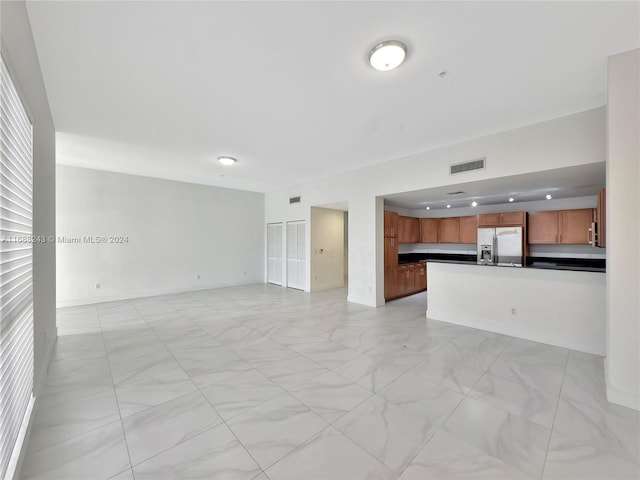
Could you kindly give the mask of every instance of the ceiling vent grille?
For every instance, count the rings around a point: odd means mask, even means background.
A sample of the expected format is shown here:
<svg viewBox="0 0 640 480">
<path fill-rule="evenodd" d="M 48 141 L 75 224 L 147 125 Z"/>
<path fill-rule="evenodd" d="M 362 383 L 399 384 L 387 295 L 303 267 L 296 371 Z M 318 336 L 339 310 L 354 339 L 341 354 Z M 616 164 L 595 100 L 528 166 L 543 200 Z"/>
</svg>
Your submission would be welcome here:
<svg viewBox="0 0 640 480">
<path fill-rule="evenodd" d="M 289 202 L 290 204 L 299 203 L 301 202 L 301 197 L 299 196 L 295 196 L 297 197 L 291 197 L 289 198 Z"/>
<path fill-rule="evenodd" d="M 450 174 L 456 174 L 476 170 L 483 169 L 485 168 L 486 156 L 481 158 L 477 159 L 467 162 L 456 164 L 450 165 Z"/>
</svg>

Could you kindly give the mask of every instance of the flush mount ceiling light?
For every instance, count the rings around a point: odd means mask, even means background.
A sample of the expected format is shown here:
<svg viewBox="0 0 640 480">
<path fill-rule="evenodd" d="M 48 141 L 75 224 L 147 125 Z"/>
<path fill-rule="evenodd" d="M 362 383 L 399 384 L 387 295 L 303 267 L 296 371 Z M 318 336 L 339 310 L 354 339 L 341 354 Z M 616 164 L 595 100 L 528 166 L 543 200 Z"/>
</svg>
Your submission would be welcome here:
<svg viewBox="0 0 640 480">
<path fill-rule="evenodd" d="M 237 161 L 235 158 L 227 156 L 220 156 L 219 158 L 218 156 L 218 160 L 222 165 L 229 166 L 234 165 Z"/>
<path fill-rule="evenodd" d="M 426 210 L 430 210 L 430 206 L 428 206 L 427 205 Z"/>
<path fill-rule="evenodd" d="M 403 63 L 406 56 L 406 50 L 407 48 L 405 44 L 396 40 L 388 40 L 377 44 L 369 51 L 369 61 L 371 66 L 377 70 L 382 71 L 388 71 L 396 68 Z"/>
<path fill-rule="evenodd" d="M 446 208 L 451 208 L 451 206 L 452 205 L 448 204 L 447 203 Z"/>
<path fill-rule="evenodd" d="M 552 199 L 552 195 L 548 194 L 547 193 L 545 198 L 548 200 L 551 200 Z"/>
<path fill-rule="evenodd" d="M 471 204 L 472 207 L 476 207 L 478 205 L 476 201 L 473 201 Z"/>
<path fill-rule="evenodd" d="M 510 202 L 514 202 L 514 198 L 512 197 L 511 197 L 507 200 Z"/>
</svg>

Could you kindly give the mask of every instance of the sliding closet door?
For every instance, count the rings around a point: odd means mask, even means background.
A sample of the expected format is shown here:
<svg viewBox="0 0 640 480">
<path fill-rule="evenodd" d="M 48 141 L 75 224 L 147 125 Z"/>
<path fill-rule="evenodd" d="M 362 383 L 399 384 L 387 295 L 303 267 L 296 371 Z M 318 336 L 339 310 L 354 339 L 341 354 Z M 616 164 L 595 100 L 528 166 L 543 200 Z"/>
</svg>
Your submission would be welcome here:
<svg viewBox="0 0 640 480">
<path fill-rule="evenodd" d="M 305 221 L 299 222 L 287 222 L 287 287 L 292 288 L 304 290 L 305 286 L 306 263 L 305 248 Z"/>
<path fill-rule="evenodd" d="M 284 283 L 283 278 L 283 224 L 281 223 L 267 224 L 267 282 L 278 285 L 283 286 Z"/>
</svg>

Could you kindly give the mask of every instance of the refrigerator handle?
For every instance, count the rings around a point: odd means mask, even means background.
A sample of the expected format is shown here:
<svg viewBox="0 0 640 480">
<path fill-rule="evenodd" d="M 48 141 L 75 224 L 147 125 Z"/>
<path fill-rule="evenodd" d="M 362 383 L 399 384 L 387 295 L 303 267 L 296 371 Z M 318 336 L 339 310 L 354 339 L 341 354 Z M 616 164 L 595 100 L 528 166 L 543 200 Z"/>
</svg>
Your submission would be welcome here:
<svg viewBox="0 0 640 480">
<path fill-rule="evenodd" d="M 497 234 L 494 234 L 492 242 L 493 243 L 492 248 L 492 254 L 493 252 L 492 258 L 492 262 L 494 265 L 497 264 L 498 259 L 497 244 L 498 246 L 497 237 L 498 239 Z"/>
</svg>

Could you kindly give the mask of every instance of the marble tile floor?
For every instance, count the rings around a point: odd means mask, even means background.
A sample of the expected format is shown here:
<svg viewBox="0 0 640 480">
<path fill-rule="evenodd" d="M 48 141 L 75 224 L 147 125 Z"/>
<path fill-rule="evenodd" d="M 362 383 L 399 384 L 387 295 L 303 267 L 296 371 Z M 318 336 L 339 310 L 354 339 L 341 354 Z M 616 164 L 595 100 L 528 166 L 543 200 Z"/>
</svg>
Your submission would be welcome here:
<svg viewBox="0 0 640 480">
<path fill-rule="evenodd" d="M 436 321 L 425 318 L 426 294 L 417 294 L 376 309 L 346 303 L 345 289 L 310 294 L 268 285 L 256 285 L 194 292 L 62 309 L 58 311 L 59 338 L 39 401 L 21 479 L 147 479 L 370 480 L 381 479 L 639 479 L 639 413 L 606 402 L 602 357 Z"/>
</svg>

